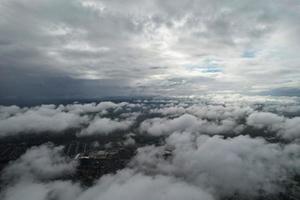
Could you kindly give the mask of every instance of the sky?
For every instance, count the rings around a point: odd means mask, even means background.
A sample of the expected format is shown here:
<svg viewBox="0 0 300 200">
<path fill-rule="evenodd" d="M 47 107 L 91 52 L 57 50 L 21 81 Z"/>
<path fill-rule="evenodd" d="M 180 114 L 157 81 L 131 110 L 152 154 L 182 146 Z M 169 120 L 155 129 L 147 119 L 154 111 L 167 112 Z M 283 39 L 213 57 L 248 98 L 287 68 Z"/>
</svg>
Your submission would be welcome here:
<svg viewBox="0 0 300 200">
<path fill-rule="evenodd" d="M 299 96 L 300 76 L 300 44 L 300 1 L 296 0 L 190 0 L 78 0 L 0 0 L 0 99 L 21 98 L 86 98 L 110 96 L 157 95 L 168 96 L 181 96 L 200 95 L 210 93 L 233 93 Z"/>
</svg>

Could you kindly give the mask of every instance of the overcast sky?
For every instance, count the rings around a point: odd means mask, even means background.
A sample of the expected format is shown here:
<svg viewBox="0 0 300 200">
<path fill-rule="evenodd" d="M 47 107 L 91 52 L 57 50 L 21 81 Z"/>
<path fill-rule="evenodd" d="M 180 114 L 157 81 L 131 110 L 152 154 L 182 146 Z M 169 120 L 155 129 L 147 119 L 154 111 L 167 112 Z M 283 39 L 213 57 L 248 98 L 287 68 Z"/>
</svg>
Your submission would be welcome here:
<svg viewBox="0 0 300 200">
<path fill-rule="evenodd" d="M 300 87 L 300 1 L 295 0 L 160 0 L 50 0 L 0 0 L 0 98 L 22 97 L 30 98 L 87 97 L 145 95 L 199 95 L 209 92 L 222 92 L 297 95 Z"/>
</svg>

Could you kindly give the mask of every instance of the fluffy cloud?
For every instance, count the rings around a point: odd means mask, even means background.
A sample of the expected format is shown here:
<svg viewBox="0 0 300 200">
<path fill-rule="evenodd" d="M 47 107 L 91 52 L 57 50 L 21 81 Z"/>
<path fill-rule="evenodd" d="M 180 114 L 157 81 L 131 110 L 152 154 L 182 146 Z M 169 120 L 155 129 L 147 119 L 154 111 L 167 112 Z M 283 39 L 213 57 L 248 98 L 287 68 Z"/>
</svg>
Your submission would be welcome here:
<svg viewBox="0 0 300 200">
<path fill-rule="evenodd" d="M 287 139 L 300 138 L 300 117 L 294 117 L 296 118 L 288 119 L 286 120 L 283 126 L 283 131 L 282 129 L 281 132 L 278 133 L 283 137 Z"/>
<path fill-rule="evenodd" d="M 133 112 L 132 110 L 140 107 L 140 104 L 131 104 L 126 102 L 116 103 L 108 101 L 97 103 L 92 103 L 82 104 L 76 103 L 64 105 L 44 105 L 32 107 L 25 107 L 21 108 L 17 106 L 0 106 L 0 136 L 7 136 L 22 133 L 42 133 L 44 132 L 61 133 L 66 130 L 74 128 L 77 129 L 83 129 L 86 127 L 82 132 L 88 135 L 96 133 L 97 134 L 107 134 L 117 130 L 123 130 L 128 129 L 140 113 L 138 112 Z M 100 116 L 111 115 L 113 114 L 125 120 L 113 120 L 106 117 L 100 118 Z"/>
<path fill-rule="evenodd" d="M 293 181 L 295 176 L 300 174 L 299 167 L 300 163 L 299 128 L 300 117 L 285 115 L 281 112 L 277 113 L 265 112 L 273 105 L 280 105 L 286 108 L 290 105 L 297 105 L 298 98 L 279 98 L 272 101 L 270 97 L 254 98 L 208 96 L 204 98 L 193 98 L 164 100 L 156 99 L 135 101 L 139 103 L 120 103 L 106 102 L 86 104 L 52 105 L 44 105 L 29 108 L 25 107 L 21 108 L 16 106 L 0 107 L 0 124 L 8 124 L 5 130 L 2 125 L 3 135 L 11 135 L 25 130 L 38 132 L 51 131 L 58 133 L 71 127 L 76 127 L 78 131 L 78 136 L 101 135 L 111 134 L 117 131 L 124 132 L 121 142 L 125 145 L 140 145 L 138 138 L 142 134 L 149 134 L 159 137 L 160 143 L 156 145 L 137 148 L 137 153 L 125 168 L 116 173 L 103 176 L 90 187 L 83 187 L 75 180 L 69 181 L 63 178 L 67 175 L 74 175 L 77 163 L 62 155 L 62 147 L 56 147 L 49 145 L 44 145 L 30 149 L 18 159 L 10 163 L 4 170 L 1 177 L 4 184 L 0 195 L 0 199 L 11 200 L 26 199 L 30 200 L 41 199 L 75 200 L 118 199 L 130 200 L 137 199 L 199 199 L 210 200 L 226 198 L 230 198 L 236 195 L 241 198 L 271 197 L 285 191 L 287 186 Z M 276 133 L 276 142 L 269 143 L 265 133 Z M 252 136 L 252 131 L 257 131 L 258 137 Z M 19 119 L 12 124 L 12 119 Z M 30 116 L 39 116 L 34 118 Z"/>
<path fill-rule="evenodd" d="M 49 131 L 58 133 L 70 128 L 79 128 L 82 124 L 87 122 L 88 120 L 86 116 L 81 116 L 72 113 L 62 112 L 58 109 L 53 108 L 53 106 L 48 106 L 44 105 L 46 106 L 35 107 L 31 109 L 17 110 L 20 112 L 15 112 L 12 114 L 8 115 L 3 119 L 0 120 L 0 135 L 3 136 L 17 134 L 21 132 L 24 133 L 37 133 Z M 7 113 L 3 108 L 1 111 Z"/>
<path fill-rule="evenodd" d="M 7 167 L 2 175 L 2 180 L 11 181 L 3 189 L 0 195 L 3 199 L 8 200 L 28 199 L 32 200 L 39 199 L 77 200 L 90 199 L 123 199 L 127 200 L 138 199 L 194 199 L 212 200 L 237 194 L 243 197 L 252 197 L 261 194 L 275 194 L 284 190 L 281 184 L 286 184 L 294 174 L 299 173 L 300 156 L 299 145 L 293 144 L 283 146 L 276 144 L 270 144 L 260 138 L 252 139 L 247 136 L 241 136 L 230 139 L 226 139 L 219 137 L 197 136 L 187 132 L 183 133 L 174 133 L 166 139 L 166 146 L 174 146 L 172 156 L 167 159 L 163 159 L 164 146 L 158 147 L 151 146 L 140 148 L 137 155 L 133 160 L 131 169 L 124 169 L 115 174 L 103 176 L 92 187 L 84 188 L 74 182 L 52 179 L 58 178 L 74 171 L 75 163 L 61 156 L 61 147 L 55 147 L 44 145 L 29 150 L 20 158 Z"/>
<path fill-rule="evenodd" d="M 268 134 L 277 134 L 278 137 L 291 140 L 299 138 L 299 132 L 297 110 L 299 107 L 299 98 L 292 98 L 282 97 L 278 98 L 268 97 L 254 97 L 218 95 L 209 95 L 194 99 L 183 99 L 182 101 L 188 104 L 178 103 L 171 103 L 163 105 L 158 108 L 151 109 L 150 112 L 156 115 L 158 114 L 163 116 L 143 121 L 140 126 L 140 131 L 155 135 L 168 135 L 176 131 L 183 132 L 181 131 L 195 132 L 205 134 L 226 134 L 224 133 L 237 134 L 241 133 L 248 127 L 253 127 L 257 130 L 261 131 L 261 135 Z"/>
<path fill-rule="evenodd" d="M 237 119 L 242 118 L 246 115 L 253 112 L 253 108 L 246 104 L 246 105 L 239 104 L 235 102 L 235 104 L 230 103 L 226 102 L 227 103 L 219 102 L 215 104 L 217 105 L 212 105 L 214 104 L 213 99 L 208 100 L 208 102 L 202 102 L 206 99 L 200 98 L 196 101 L 191 103 L 183 106 L 174 105 L 174 104 L 169 105 L 165 105 L 161 108 L 156 108 L 151 110 L 151 112 L 156 113 L 160 113 L 163 115 L 168 116 L 172 116 L 181 115 L 186 113 L 194 115 L 202 119 L 216 120 L 220 120 L 230 118 Z"/>
<path fill-rule="evenodd" d="M 21 179 L 22 181 L 28 179 L 35 179 L 39 180 L 56 178 L 64 176 L 71 174 L 75 171 L 76 163 L 72 160 L 68 160 L 62 156 L 62 151 L 63 147 L 61 146 L 55 147 L 49 144 L 47 145 L 42 145 L 38 147 L 34 147 L 30 149 L 17 160 L 4 169 L 2 177 L 3 180 L 12 182 L 16 180 L 18 181 Z"/>
<path fill-rule="evenodd" d="M 204 97 L 193 98 L 161 100 L 155 99 L 149 101 L 133 103 L 124 102 L 118 103 L 110 102 L 106 101 L 98 103 L 92 103 L 82 104 L 76 103 L 64 105 L 44 105 L 32 107 L 4 106 L 0 106 L 0 136 L 6 136 L 27 133 L 62 133 L 67 130 L 74 129 L 78 136 L 97 134 L 107 135 L 116 131 L 123 131 L 128 130 L 135 133 L 147 133 L 156 136 L 169 135 L 175 132 L 189 132 L 214 135 L 217 134 L 242 134 L 247 131 L 247 127 L 253 127 L 262 134 L 267 133 L 273 134 L 276 133 L 278 137 L 291 140 L 299 138 L 298 124 L 299 120 L 296 112 L 284 112 L 283 109 L 288 111 L 292 108 L 299 107 L 299 98 L 280 98 L 262 97 L 258 98 L 238 96 L 233 97 L 224 95 L 221 99 L 220 95 L 209 95 Z M 278 113 L 271 109 L 276 105 L 279 108 Z M 265 110 L 274 111 L 272 112 L 266 112 Z"/>
<path fill-rule="evenodd" d="M 289 118 L 284 117 L 276 114 L 265 112 L 253 112 L 247 119 L 247 124 L 254 127 L 262 129 L 262 128 L 266 128 L 270 130 L 271 131 L 277 132 L 278 135 L 286 139 L 296 139 L 300 137 L 299 125 L 300 119 L 299 117 Z"/>
<path fill-rule="evenodd" d="M 257 195 L 261 192 L 268 194 L 274 194 L 284 190 L 284 184 L 299 172 L 298 164 L 300 164 L 299 145 L 293 144 L 282 147 L 277 144 L 270 144 L 261 138 L 257 138 L 253 139 L 247 136 L 240 136 L 230 139 L 225 139 L 221 137 L 196 136 L 187 132 L 175 133 L 167 138 L 167 145 L 171 145 L 174 149 L 172 157 L 167 160 L 163 159 L 164 148 L 147 147 L 140 149 L 132 164 L 141 170 L 153 174 L 157 174 L 174 175 L 182 178 L 188 182 L 198 186 L 198 187 L 210 189 L 219 197 L 230 196 L 237 193 L 248 197 Z"/>
<path fill-rule="evenodd" d="M 94 120 L 90 122 L 89 126 L 85 129 L 84 128 L 80 134 L 82 136 L 84 136 L 96 134 L 108 134 L 118 130 L 127 130 L 131 126 L 133 122 L 128 120 L 118 121 L 120 120 L 112 120 L 108 118 L 95 118 Z"/>
<path fill-rule="evenodd" d="M 195 200 L 195 199 L 212 200 L 214 199 L 211 194 L 208 193 L 197 187 L 188 184 L 182 181 L 174 179 L 175 178 L 160 175 L 156 176 L 149 176 L 131 171 L 124 170 L 113 176 L 108 176 L 101 179 L 99 181 L 95 186 L 89 189 L 85 192 L 77 199 L 100 199 L 107 200 L 112 199 L 119 200 L 123 199 L 128 200 L 136 200 L 143 199 L 150 200 L 155 199 L 162 200 L 164 199 L 169 200 L 173 199 L 178 200 L 182 199 Z"/>
<path fill-rule="evenodd" d="M 9 200 L 17 200 L 19 199 L 30 200 L 55 199 L 66 200 L 74 199 L 81 190 L 79 184 L 75 184 L 70 181 L 59 181 L 54 179 L 65 177 L 74 173 L 75 173 L 77 163 L 73 160 L 65 158 L 62 154 L 62 146 L 56 147 L 49 144 L 47 145 L 42 145 L 38 147 L 34 147 L 30 149 L 17 160 L 13 162 L 5 168 L 1 175 L 2 183 L 6 183 L 6 187 L 3 187 L 0 196 L 2 199 Z"/>
<path fill-rule="evenodd" d="M 11 106 L 0 106 L 0 120 L 6 119 L 7 118 L 18 113 L 18 112 L 22 112 L 21 111 L 20 107 L 19 107 L 15 105 Z"/>
<path fill-rule="evenodd" d="M 264 127 L 268 128 L 272 131 L 276 131 L 276 130 L 280 129 L 281 125 L 284 121 L 284 117 L 282 117 L 272 113 L 260 112 L 254 112 L 256 113 L 252 113 L 247 119 L 247 124 L 258 128 L 264 128 Z"/>
<path fill-rule="evenodd" d="M 67 162 L 65 158 L 61 157 L 59 153 L 61 149 L 60 147 L 41 146 L 28 151 L 19 159 L 7 167 L 3 174 L 7 178 L 13 178 L 14 182 L 6 186 L 0 195 L 4 200 L 17 200 L 21 199 L 30 200 L 41 200 L 46 199 L 69 200 L 73 199 L 78 200 L 94 200 L 99 199 L 130 200 L 147 199 L 145 200 L 158 199 L 163 199 L 167 200 L 172 199 L 182 199 L 195 200 L 197 199 L 210 200 L 214 199 L 212 195 L 202 189 L 175 178 L 161 175 L 153 176 L 149 176 L 142 173 L 137 173 L 132 170 L 127 169 L 120 171 L 115 175 L 108 175 L 103 177 L 95 183 L 95 185 L 86 189 L 82 188 L 79 184 L 73 183 L 69 181 L 49 180 L 49 178 L 57 177 L 58 175 L 63 176 L 65 172 L 71 173 L 75 167 L 71 162 Z"/>
<path fill-rule="evenodd" d="M 100 199 L 107 200 L 111 199 L 118 200 L 140 200 L 138 199 L 152 200 L 156 199 L 161 200 L 182 199 L 195 200 L 197 199 L 210 200 L 214 199 L 212 195 L 196 187 L 172 178 L 164 176 L 157 176 L 153 177 L 142 174 L 133 173 L 133 171 L 123 170 L 114 176 L 111 175 L 104 177 L 97 182 L 96 185 L 86 190 L 84 190 L 77 185 L 67 181 L 55 181 L 48 183 L 37 183 L 31 182 L 23 183 L 19 183 L 13 187 L 7 189 L 4 195 L 4 200 L 17 200 L 21 199 L 30 200 L 39 200 L 53 198 L 59 200 L 86 200 L 84 199 L 93 200 Z"/>
<path fill-rule="evenodd" d="M 156 118 L 148 120 L 146 120 L 141 124 L 140 129 L 143 132 L 147 132 L 153 135 L 156 135 L 169 134 L 177 130 L 178 131 L 182 131 L 186 129 L 190 131 L 196 131 L 203 122 L 202 121 L 197 119 L 194 115 L 185 114 L 175 119 Z"/>
<path fill-rule="evenodd" d="M 101 102 L 97 104 L 96 103 L 82 104 L 69 104 L 65 106 L 61 106 L 63 107 L 61 108 L 72 113 L 80 114 L 91 113 L 100 113 L 104 114 L 108 111 L 107 110 L 121 109 L 123 106 L 127 106 L 128 103 L 124 102 L 120 103 L 115 103 L 108 101 L 104 101 L 106 102 Z"/>
<path fill-rule="evenodd" d="M 199 119 L 193 115 L 185 114 L 181 116 L 173 119 L 163 118 L 159 118 L 149 119 L 142 122 L 140 126 L 140 132 L 146 132 L 153 135 L 157 135 L 170 134 L 176 131 L 182 131 L 195 132 L 211 134 L 217 134 L 229 132 L 234 133 L 240 132 L 243 128 L 243 125 L 237 125 L 235 121 L 231 119 L 227 119 L 219 121 L 214 122 L 210 122 L 206 120 Z"/>
</svg>

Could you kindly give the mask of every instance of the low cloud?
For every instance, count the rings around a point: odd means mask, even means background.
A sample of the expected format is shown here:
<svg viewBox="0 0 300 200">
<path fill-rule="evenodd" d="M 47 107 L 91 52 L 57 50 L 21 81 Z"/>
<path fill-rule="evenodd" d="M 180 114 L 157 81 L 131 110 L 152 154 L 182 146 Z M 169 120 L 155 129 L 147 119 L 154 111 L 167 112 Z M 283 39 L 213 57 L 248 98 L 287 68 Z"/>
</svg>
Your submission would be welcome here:
<svg viewBox="0 0 300 200">
<path fill-rule="evenodd" d="M 283 138 L 291 140 L 296 139 L 300 137 L 300 117 L 288 118 L 271 113 L 265 112 L 255 112 L 250 115 L 247 119 L 247 124 L 256 128 L 262 129 L 264 128 L 277 133 L 277 134 Z"/>
<path fill-rule="evenodd" d="M 289 111 L 289 106 L 299 105 L 298 100 L 293 98 L 287 99 L 266 100 L 266 98 L 254 99 L 241 97 L 237 100 L 231 97 L 225 98 L 207 96 L 206 98 L 166 99 L 159 99 L 139 100 L 130 103 L 126 102 L 119 103 L 109 102 L 82 104 L 77 103 L 65 105 L 45 105 L 21 108 L 16 106 L 0 107 L 0 124 L 5 126 L 0 127 L 3 136 L 33 132 L 42 134 L 46 131 L 57 134 L 74 127 L 78 137 L 87 136 L 104 136 L 116 133 L 123 133 L 119 143 L 125 146 L 138 147 L 136 154 L 125 168 L 120 170 L 115 174 L 104 175 L 90 187 L 83 187 L 79 182 L 63 179 L 66 175 L 75 177 L 76 162 L 63 156 L 61 147 L 55 147 L 51 145 L 42 145 L 29 150 L 17 160 L 12 162 L 4 169 L 1 178 L 5 184 L 0 194 L 2 199 L 9 200 L 26 199 L 30 200 L 41 199 L 75 200 L 114 199 L 130 200 L 139 199 L 195 199 L 214 200 L 236 196 L 243 198 L 253 198 L 265 196 L 271 197 L 286 192 L 286 186 L 294 181 L 294 177 L 300 174 L 299 168 L 300 162 L 299 130 L 300 118 L 287 112 L 271 112 L 272 105 L 277 105 Z M 139 136 L 150 135 L 161 139 L 157 145 L 140 147 Z M 215 102 L 223 100 L 219 105 Z"/>
<path fill-rule="evenodd" d="M 216 134 L 225 133 L 229 132 L 234 134 L 243 130 L 243 125 L 237 125 L 235 121 L 231 119 L 227 119 L 210 122 L 211 121 L 203 120 L 198 118 L 193 115 L 185 114 L 181 116 L 173 119 L 163 118 L 157 118 L 146 120 L 140 124 L 140 131 L 148 133 L 152 135 L 168 135 L 174 132 L 179 131 L 184 131 L 201 133 L 210 134 Z"/>
<path fill-rule="evenodd" d="M 261 138 L 251 138 L 247 136 L 241 136 L 226 139 L 219 136 L 212 136 L 196 135 L 189 132 L 176 132 L 167 137 L 165 145 L 161 146 L 149 146 L 140 148 L 128 167 L 119 171 L 115 174 L 106 175 L 97 180 L 90 188 L 83 187 L 78 183 L 65 180 L 55 180 L 74 172 L 77 163 L 62 156 L 60 147 L 44 145 L 30 149 L 25 154 L 5 168 L 1 180 L 9 181 L 0 194 L 1 198 L 5 200 L 16 200 L 23 199 L 28 200 L 55 199 L 60 200 L 113 199 L 117 200 L 160 199 L 183 199 L 194 200 L 198 199 L 213 200 L 237 195 L 243 198 L 256 197 L 262 194 L 267 195 L 274 195 L 285 191 L 285 185 L 291 181 L 294 175 L 299 174 L 300 154 L 300 146 L 296 144 L 279 145 L 269 143 Z M 164 149 L 173 147 L 172 157 L 164 158 Z"/>
<path fill-rule="evenodd" d="M 12 181 L 22 179 L 20 180 L 27 179 L 36 179 L 40 180 L 57 178 L 71 174 L 75 172 L 76 166 L 76 161 L 66 159 L 62 154 L 63 146 L 59 146 L 55 147 L 50 144 L 45 144 L 47 145 L 42 145 L 38 147 L 34 147 L 28 150 L 17 160 L 4 169 L 2 179 L 6 181 Z"/>
<path fill-rule="evenodd" d="M 174 133 L 166 139 L 166 145 L 174 147 L 173 156 L 167 161 L 162 157 L 164 148 L 160 147 L 158 148 L 153 146 L 141 148 L 136 157 L 131 164 L 142 171 L 147 171 L 151 174 L 162 174 L 180 177 L 188 182 L 201 188 L 206 188 L 219 197 L 230 196 L 236 194 L 244 195 L 248 197 L 256 196 L 263 192 L 267 194 L 275 194 L 284 191 L 284 184 L 291 179 L 294 175 L 299 173 L 300 155 L 300 146 L 295 144 L 287 145 L 283 147 L 277 144 L 271 144 L 260 138 L 251 138 L 247 136 L 240 136 L 230 139 L 226 139 L 216 136 L 211 137 L 207 136 L 197 136 L 188 132 Z"/>
<path fill-rule="evenodd" d="M 175 132 L 191 132 L 199 134 L 218 135 L 225 135 L 254 134 L 258 131 L 281 138 L 287 140 L 297 140 L 299 137 L 299 118 L 296 112 L 290 112 L 292 108 L 299 107 L 299 99 L 295 98 L 277 98 L 263 97 L 257 98 L 237 96 L 233 98 L 232 97 L 208 96 L 194 99 L 153 100 L 149 101 L 126 102 L 116 103 L 107 101 L 98 103 L 92 103 L 82 104 L 76 103 L 64 105 L 44 105 L 32 107 L 4 106 L 0 106 L 0 137 L 8 136 L 20 134 L 63 133 L 66 131 L 71 130 L 79 136 L 100 135 L 107 135 L 118 131 L 127 132 L 133 132 L 136 134 L 149 134 L 155 136 L 169 135 Z M 249 127 L 253 130 L 249 133 L 247 132 Z M 274 110 L 275 105 L 279 108 Z M 219 104 L 215 103 L 220 100 Z"/>
<path fill-rule="evenodd" d="M 96 118 L 92 121 L 91 121 L 87 128 L 83 129 L 80 134 L 80 136 L 96 135 L 97 134 L 101 135 L 102 134 L 106 135 L 115 131 L 121 131 L 128 130 L 132 124 L 132 121 L 126 120 L 120 121 L 122 120 L 112 120 L 108 118 Z"/>
<path fill-rule="evenodd" d="M 77 103 L 65 105 L 44 105 L 32 107 L 27 107 L 21 108 L 17 106 L 0 106 L 0 136 L 8 136 L 20 134 L 38 134 L 47 132 L 60 134 L 67 130 L 72 129 L 83 130 L 81 131 L 88 135 L 93 134 L 108 134 L 117 130 L 125 130 L 129 128 L 133 121 L 139 114 L 130 111 L 136 107 L 139 107 L 139 104 L 130 104 L 126 102 L 119 103 L 107 102 L 101 102 L 97 104 L 96 103 L 80 104 Z M 123 120 L 113 120 L 104 116 L 114 114 L 119 116 L 126 119 Z"/>
<path fill-rule="evenodd" d="M 93 200 L 99 199 L 108 200 L 112 199 L 117 200 L 123 200 L 156 199 L 160 200 L 169 199 L 183 199 L 194 200 L 200 198 L 204 200 L 214 200 L 213 196 L 204 190 L 174 177 L 160 175 L 154 176 L 150 176 L 143 173 L 138 173 L 130 169 L 125 169 L 120 171 L 114 175 L 108 175 L 101 178 L 91 188 L 82 188 L 79 184 L 68 181 L 54 181 L 50 178 L 64 176 L 66 172 L 71 173 L 74 169 L 74 163 L 66 161 L 66 158 L 60 156 L 61 148 L 43 145 L 29 150 L 19 159 L 8 166 L 2 175 L 6 178 L 14 178 L 12 182 L 6 186 L 0 195 L 5 200 L 16 200 L 20 199 L 29 200 L 54 199 L 61 200 Z"/>
<path fill-rule="evenodd" d="M 3 136 L 12 135 L 20 133 L 38 133 L 47 131 L 52 132 L 59 133 L 71 128 L 79 128 L 83 124 L 87 122 L 88 120 L 86 116 L 80 116 L 76 114 L 64 112 L 61 111 L 52 106 L 39 106 L 41 107 L 36 107 L 28 109 L 17 110 L 21 112 L 10 112 L 3 111 L 7 114 L 6 118 L 0 120 L 0 135 Z"/>
</svg>

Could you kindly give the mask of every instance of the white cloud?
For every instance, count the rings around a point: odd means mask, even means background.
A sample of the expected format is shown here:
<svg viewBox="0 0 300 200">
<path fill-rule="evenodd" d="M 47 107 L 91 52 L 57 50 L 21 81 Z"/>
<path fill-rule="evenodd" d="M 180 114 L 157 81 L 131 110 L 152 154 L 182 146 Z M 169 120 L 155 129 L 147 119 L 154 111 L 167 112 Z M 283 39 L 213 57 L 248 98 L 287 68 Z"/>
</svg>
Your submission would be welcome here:
<svg viewBox="0 0 300 200">
<path fill-rule="evenodd" d="M 44 145 L 30 149 L 17 160 L 10 163 L 2 173 L 2 181 L 8 183 L 1 192 L 0 197 L 6 200 L 14 200 L 23 199 L 27 200 L 44 199 L 72 200 L 121 199 L 125 200 L 144 199 L 204 199 L 211 200 L 225 198 L 237 194 L 242 198 L 257 197 L 262 194 L 269 195 L 275 195 L 284 190 L 286 185 L 299 173 L 300 158 L 299 134 L 299 117 L 285 116 L 263 111 L 264 106 L 276 104 L 283 107 L 291 104 L 296 105 L 297 98 L 269 100 L 274 98 L 249 99 L 242 97 L 219 98 L 220 96 L 208 96 L 203 99 L 197 98 L 170 100 L 163 100 L 155 99 L 136 104 L 106 102 L 95 104 L 44 105 L 29 108 L 9 107 L 0 107 L 0 123 L 8 126 L 0 126 L 0 130 L 5 130 L 4 135 L 22 133 L 26 130 L 40 132 L 47 131 L 60 132 L 71 127 L 78 127 L 78 136 L 98 135 L 106 135 L 116 131 L 124 132 L 123 145 L 140 145 L 139 141 L 133 139 L 132 135 L 143 133 L 159 136 L 163 136 L 159 145 L 140 147 L 128 166 L 114 174 L 107 175 L 98 180 L 90 187 L 83 187 L 76 181 L 67 181 L 60 178 L 75 172 L 76 162 L 62 156 L 62 147 L 56 147 Z M 263 139 L 265 132 L 260 129 L 277 133 L 279 143 L 270 143 Z M 247 133 L 242 131 L 248 126 L 255 128 L 262 136 L 253 138 L 248 135 L 238 135 Z M 171 150 L 171 155 L 166 155 L 164 150 Z M 222 99 L 222 105 L 215 103 Z M 11 124 L 13 118 L 15 123 Z M 148 117 L 161 116 L 153 118 Z"/>
<path fill-rule="evenodd" d="M 122 103 L 118 104 L 111 102 L 107 101 L 105 102 L 101 102 L 97 104 L 96 103 L 82 104 L 71 104 L 67 105 L 61 109 L 64 109 L 72 113 L 80 114 L 85 113 L 91 113 L 95 112 L 104 113 L 108 110 L 111 109 L 115 109 L 123 106 L 127 104 Z"/>
<path fill-rule="evenodd" d="M 119 130 L 123 131 L 129 129 L 133 122 L 128 120 L 122 120 L 124 121 L 118 120 L 112 120 L 108 118 L 100 118 L 96 117 L 93 121 L 91 121 L 87 128 L 83 129 L 80 134 L 80 136 L 86 136 L 96 134 L 103 134 L 105 135 Z"/>
<path fill-rule="evenodd" d="M 57 147 L 53 148 L 46 146 L 41 146 L 30 150 L 19 159 L 7 167 L 3 175 L 8 178 L 13 178 L 15 181 L 4 187 L 0 195 L 5 200 L 18 200 L 22 199 L 29 200 L 42 200 L 46 199 L 69 200 L 94 200 L 98 199 L 107 200 L 111 199 L 118 200 L 137 200 L 141 199 L 150 200 L 154 199 L 163 200 L 185 199 L 192 200 L 200 199 L 207 200 L 214 200 L 213 196 L 200 188 L 196 187 L 176 178 L 159 175 L 155 176 L 151 176 L 136 172 L 132 170 L 126 169 L 120 171 L 114 175 L 108 175 L 101 178 L 91 188 L 84 188 L 79 185 L 70 181 L 48 180 L 58 176 L 63 176 L 66 172 L 70 173 L 74 169 L 74 165 L 60 156 L 59 151 L 62 149 Z"/>
<path fill-rule="evenodd" d="M 290 139 L 296 139 L 300 138 L 300 117 L 294 117 L 296 118 L 286 119 L 286 120 L 284 124 L 283 123 L 283 128 L 279 133 L 283 138 Z"/>
<path fill-rule="evenodd" d="M 11 116 L 16 114 L 22 110 L 18 107 L 19 106 L 13 105 L 11 106 L 0 106 L 0 120 L 3 120 Z"/>
<path fill-rule="evenodd" d="M 175 131 L 183 131 L 187 129 L 191 131 L 196 131 L 203 122 L 201 121 L 203 120 L 198 120 L 195 116 L 187 114 L 185 114 L 177 118 L 172 119 L 162 118 L 156 118 L 143 121 L 141 125 L 140 126 L 140 130 L 143 132 L 147 132 L 150 134 L 154 135 L 158 135 L 169 134 Z"/>
<path fill-rule="evenodd" d="M 124 170 L 113 176 L 107 176 L 100 179 L 96 185 L 85 192 L 77 199 L 100 199 L 107 200 L 111 199 L 118 200 L 138 200 L 142 199 L 149 200 L 155 199 L 162 200 L 169 200 L 173 199 L 177 200 L 184 199 L 192 200 L 196 199 L 211 200 L 215 199 L 210 194 L 204 191 L 200 188 L 188 184 L 180 180 L 177 180 L 173 178 L 164 176 L 149 176 L 138 173 L 136 174 L 132 171 Z"/>
<path fill-rule="evenodd" d="M 7 186 L 3 187 L 0 195 L 2 199 L 9 200 L 39 200 L 48 199 L 71 200 L 75 198 L 82 189 L 78 186 L 80 185 L 69 181 L 54 180 L 57 178 L 65 177 L 74 173 L 75 173 L 77 163 L 74 160 L 68 159 L 62 155 L 63 146 L 56 147 L 49 145 L 42 145 L 40 146 L 31 148 L 17 160 L 10 163 L 4 170 L 1 176 L 2 181 Z"/>
<path fill-rule="evenodd" d="M 0 135 L 3 136 L 11 135 L 21 133 L 37 133 L 49 131 L 58 133 L 70 128 L 79 128 L 83 124 L 87 122 L 88 120 L 86 116 L 81 116 L 72 113 L 62 112 L 58 109 L 56 109 L 50 106 L 43 105 L 39 107 L 35 107 L 30 109 L 20 110 L 12 115 L 7 116 L 5 119 L 0 120 Z"/>
<path fill-rule="evenodd" d="M 42 146 L 32 148 L 28 150 L 17 160 L 6 167 L 3 172 L 2 177 L 5 181 L 14 182 L 15 180 L 19 181 L 20 180 L 35 179 L 39 180 L 55 178 L 65 176 L 71 174 L 75 172 L 76 162 L 73 160 L 68 160 L 62 155 L 62 151 L 63 147 L 61 146 L 56 147 L 49 145 L 40 145 Z"/>
<path fill-rule="evenodd" d="M 284 121 L 284 117 L 279 116 L 275 114 L 267 112 L 253 112 L 247 119 L 247 124 L 251 126 L 253 126 L 257 128 L 268 128 L 272 131 L 276 131 L 280 129 L 281 126 Z"/>
<path fill-rule="evenodd" d="M 68 129 L 74 128 L 81 129 L 87 125 L 89 126 L 85 129 L 85 134 L 107 134 L 116 130 L 123 130 L 128 129 L 139 114 L 138 112 L 131 112 L 132 109 L 141 106 L 138 104 L 131 104 L 126 102 L 116 103 L 106 101 L 95 104 L 97 103 L 79 104 L 77 103 L 57 106 L 53 105 L 44 105 L 27 108 L 28 107 L 21 108 L 14 106 L 0 106 L 0 136 L 4 136 L 13 135 L 21 133 L 41 133 L 45 132 L 60 133 Z M 109 114 L 112 113 L 125 120 L 112 120 L 108 118 L 102 118 L 96 117 Z"/>
<path fill-rule="evenodd" d="M 145 132 L 154 135 L 168 135 L 174 132 L 179 131 L 185 131 L 197 133 L 216 134 L 226 133 L 228 132 L 233 133 L 237 133 L 243 130 L 243 126 L 238 124 L 233 120 L 229 118 L 224 120 L 214 121 L 211 122 L 204 119 L 204 120 L 198 118 L 193 115 L 188 114 L 184 114 L 184 115 L 177 117 L 173 119 L 163 118 L 158 118 L 148 119 L 142 122 L 139 128 L 141 132 Z"/>
<path fill-rule="evenodd" d="M 167 140 L 167 144 L 175 147 L 172 157 L 168 160 L 164 160 L 162 156 L 163 152 L 163 148 L 147 147 L 140 149 L 135 159 L 132 164 L 142 171 L 147 171 L 152 174 L 159 174 L 172 175 L 180 177 L 188 182 L 201 188 L 205 188 L 210 189 L 212 193 L 220 197 L 230 196 L 236 193 L 249 197 L 258 195 L 261 190 L 269 194 L 276 194 L 284 189 L 283 185 L 285 180 L 290 180 L 293 175 L 299 172 L 298 165 L 300 164 L 299 145 L 293 144 L 282 147 L 278 144 L 269 144 L 264 139 L 258 138 L 252 139 L 247 136 L 241 136 L 225 139 L 220 137 L 196 136 L 188 132 L 178 133 L 171 134 Z"/>
<path fill-rule="evenodd" d="M 277 134 L 283 138 L 290 140 L 297 139 L 300 137 L 300 133 L 299 128 L 300 117 L 288 118 L 271 113 L 267 112 L 253 112 L 247 119 L 247 124 L 254 127 L 259 128 L 259 129 L 266 128 L 277 133 Z"/>
</svg>

